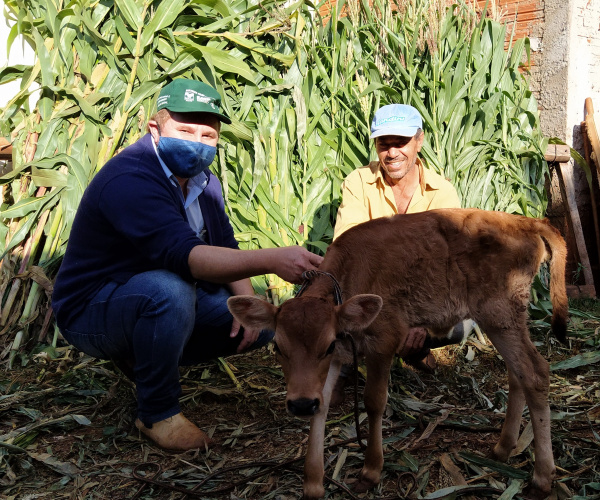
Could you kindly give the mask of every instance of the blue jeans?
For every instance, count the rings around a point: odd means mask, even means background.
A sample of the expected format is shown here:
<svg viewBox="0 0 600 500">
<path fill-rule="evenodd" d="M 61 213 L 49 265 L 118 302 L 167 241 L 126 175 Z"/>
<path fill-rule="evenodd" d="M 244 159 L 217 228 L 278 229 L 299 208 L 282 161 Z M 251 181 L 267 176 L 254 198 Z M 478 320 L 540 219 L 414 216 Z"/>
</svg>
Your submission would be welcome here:
<svg viewBox="0 0 600 500">
<path fill-rule="evenodd" d="M 178 399 L 181 394 L 178 366 L 193 365 L 219 357 L 234 354 L 243 337 L 243 330 L 234 338 L 230 337 L 232 318 L 225 301 L 232 295 L 226 287 L 218 287 L 214 293 L 206 292 L 165 269 L 137 274 L 124 284 L 110 282 L 99 291 L 81 314 L 67 325 L 59 325 L 66 340 L 80 350 L 94 357 L 122 362 L 132 366 L 137 390 L 138 418 L 148 427 L 180 412 Z M 265 330 L 250 348 L 254 349 L 265 345 L 274 337 L 274 332 Z"/>
</svg>

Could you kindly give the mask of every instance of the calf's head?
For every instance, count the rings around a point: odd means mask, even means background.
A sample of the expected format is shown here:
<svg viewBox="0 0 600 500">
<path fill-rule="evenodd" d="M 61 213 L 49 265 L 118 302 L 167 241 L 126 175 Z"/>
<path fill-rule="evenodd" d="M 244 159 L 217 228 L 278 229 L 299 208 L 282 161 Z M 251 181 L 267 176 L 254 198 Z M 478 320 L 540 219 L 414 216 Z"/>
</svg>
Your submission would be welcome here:
<svg viewBox="0 0 600 500">
<path fill-rule="evenodd" d="M 323 390 L 331 362 L 336 353 L 336 342 L 342 333 L 362 330 L 368 327 L 378 314 L 382 306 L 382 299 L 376 295 L 364 294 L 355 296 L 338 306 L 324 298 L 305 296 L 289 300 L 279 307 L 253 296 L 235 296 L 228 299 L 228 307 L 234 317 L 246 328 L 275 330 L 275 350 L 283 370 L 287 386 L 286 407 L 291 414 L 299 417 L 310 418 L 319 412 L 323 402 Z"/>
</svg>

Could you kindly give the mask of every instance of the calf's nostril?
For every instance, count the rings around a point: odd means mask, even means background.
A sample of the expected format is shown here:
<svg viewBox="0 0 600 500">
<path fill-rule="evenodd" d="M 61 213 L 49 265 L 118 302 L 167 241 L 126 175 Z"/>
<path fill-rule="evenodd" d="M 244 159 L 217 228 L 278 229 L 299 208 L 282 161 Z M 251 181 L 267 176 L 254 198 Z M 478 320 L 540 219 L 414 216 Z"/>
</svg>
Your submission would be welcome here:
<svg viewBox="0 0 600 500">
<path fill-rule="evenodd" d="M 287 405 L 288 409 L 293 415 L 298 416 L 311 416 L 317 413 L 319 408 L 320 404 L 318 399 L 300 398 L 295 400 L 288 400 Z"/>
</svg>

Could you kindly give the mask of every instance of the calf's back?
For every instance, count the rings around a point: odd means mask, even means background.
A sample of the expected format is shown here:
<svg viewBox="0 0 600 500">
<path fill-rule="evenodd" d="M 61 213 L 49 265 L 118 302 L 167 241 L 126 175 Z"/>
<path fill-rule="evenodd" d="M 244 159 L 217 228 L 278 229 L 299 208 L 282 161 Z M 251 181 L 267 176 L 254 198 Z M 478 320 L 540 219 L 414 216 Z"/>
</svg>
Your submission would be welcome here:
<svg viewBox="0 0 600 500">
<path fill-rule="evenodd" d="M 547 221 L 476 209 L 443 209 L 373 220 L 359 225 L 345 232 L 330 246 L 320 269 L 338 277 L 346 298 L 361 293 L 377 294 L 384 299 L 383 309 L 372 328 L 379 331 L 382 324 L 392 316 L 401 317 L 408 326 L 427 326 L 435 332 L 445 333 L 460 320 L 469 317 L 483 322 L 494 321 L 501 327 L 511 328 L 514 314 L 526 314 L 532 280 L 538 271 L 541 263 L 553 256 L 559 262 L 552 276 L 552 291 L 555 304 L 554 323 L 559 323 L 557 335 L 563 338 L 567 306 L 564 282 L 564 266 L 566 248 L 560 234 Z"/>
</svg>

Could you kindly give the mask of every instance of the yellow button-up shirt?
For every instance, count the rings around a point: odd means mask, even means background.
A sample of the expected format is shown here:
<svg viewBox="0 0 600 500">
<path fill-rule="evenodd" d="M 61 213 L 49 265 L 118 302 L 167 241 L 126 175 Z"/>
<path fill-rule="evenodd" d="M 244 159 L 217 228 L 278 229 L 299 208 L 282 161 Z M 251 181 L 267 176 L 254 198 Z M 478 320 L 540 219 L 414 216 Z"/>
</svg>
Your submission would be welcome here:
<svg viewBox="0 0 600 500">
<path fill-rule="evenodd" d="M 398 214 L 392 187 L 386 183 L 378 161 L 375 161 L 364 167 L 357 169 L 347 176 L 342 185 L 342 202 L 338 210 L 334 233 L 334 239 L 348 229 L 363 222 L 379 217 L 392 216 Z M 417 164 L 420 171 L 420 189 L 416 188 L 406 213 L 415 213 L 440 208 L 461 208 L 460 200 L 454 187 L 446 179 L 432 171 L 423 167 L 421 162 L 417 158 Z"/>
</svg>

